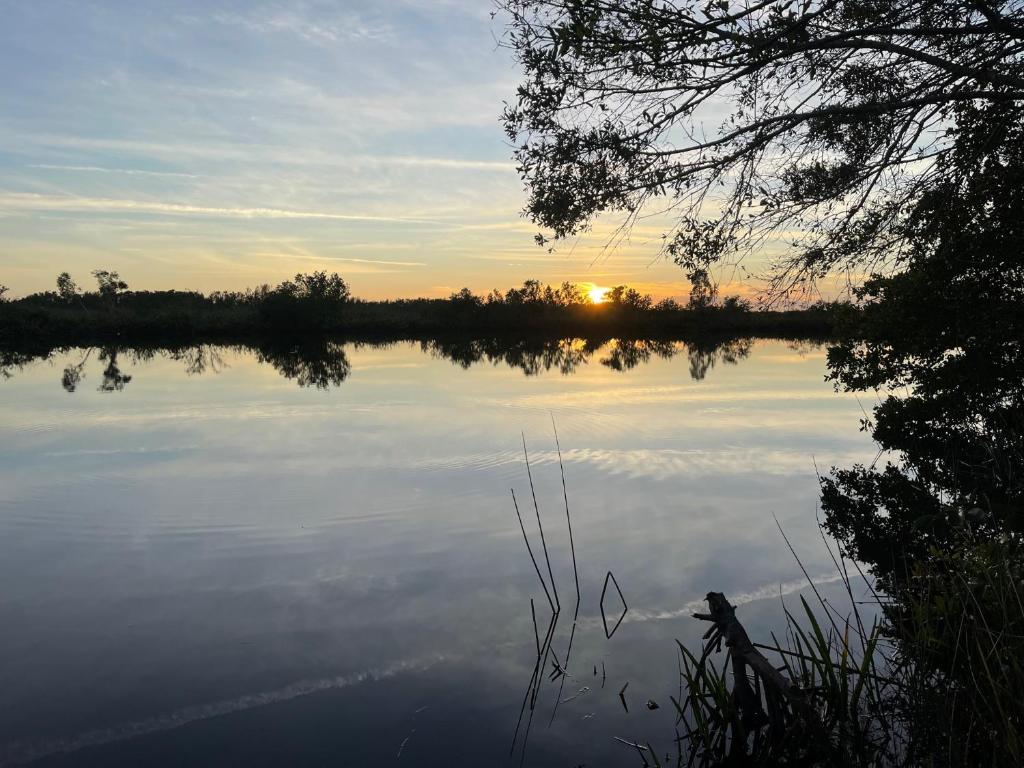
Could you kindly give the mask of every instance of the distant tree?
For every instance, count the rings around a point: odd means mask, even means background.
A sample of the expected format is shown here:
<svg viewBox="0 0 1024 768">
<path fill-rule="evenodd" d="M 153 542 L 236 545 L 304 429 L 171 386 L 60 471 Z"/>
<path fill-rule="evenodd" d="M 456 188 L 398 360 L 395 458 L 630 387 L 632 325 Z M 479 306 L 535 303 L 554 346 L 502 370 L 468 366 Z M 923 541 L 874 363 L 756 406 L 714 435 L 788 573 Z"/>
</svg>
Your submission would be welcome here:
<svg viewBox="0 0 1024 768">
<path fill-rule="evenodd" d="M 525 211 L 558 239 L 581 231 L 602 211 L 622 211 L 632 220 L 654 197 L 669 197 L 677 225 L 667 234 L 665 253 L 698 277 L 720 258 L 741 256 L 773 237 L 793 245 L 772 271 L 776 291 L 804 284 L 831 270 L 900 263 L 906 246 L 902 224 L 920 201 L 943 180 L 942 160 L 956 150 L 978 159 L 999 146 L 1003 133 L 991 122 L 1020 121 L 1024 112 L 1024 2 L 955 0 L 750 0 L 711 2 L 692 0 L 501 0 L 510 22 L 505 40 L 525 70 L 516 101 L 506 108 L 503 120 L 530 194 Z"/>
<path fill-rule="evenodd" d="M 8 286 L 0 285 L 0 303 L 7 301 L 5 297 L 9 290 Z"/>
<path fill-rule="evenodd" d="M 557 290 L 557 300 L 560 305 L 565 306 L 577 306 L 587 303 L 588 299 L 587 293 L 577 284 L 566 281 L 562 283 L 561 287 Z"/>
<path fill-rule="evenodd" d="M 116 271 L 100 270 L 93 270 L 91 274 L 93 275 L 97 282 L 99 295 L 106 299 L 112 299 L 128 289 L 127 283 L 122 280 Z"/>
<path fill-rule="evenodd" d="M 533 279 L 524 281 L 521 291 L 522 298 L 525 303 L 541 303 L 543 292 L 540 281 Z"/>
<path fill-rule="evenodd" d="M 721 305 L 723 310 L 734 312 L 749 312 L 751 309 L 751 305 L 749 301 L 738 296 L 732 295 L 724 298 Z"/>
<path fill-rule="evenodd" d="M 621 305 L 627 288 L 625 285 L 618 285 L 612 287 L 605 293 L 604 300 L 614 305 Z"/>
<path fill-rule="evenodd" d="M 675 312 L 683 309 L 682 305 L 672 297 L 668 297 L 655 304 L 654 310 L 662 312 Z"/>
<path fill-rule="evenodd" d="M 505 295 L 505 302 L 509 304 L 540 303 L 543 298 L 543 288 L 541 282 L 535 279 L 524 280 L 522 288 L 517 289 L 513 288 L 508 290 Z"/>
<path fill-rule="evenodd" d="M 351 298 L 350 289 L 346 281 L 336 273 L 328 274 L 324 271 L 316 271 L 310 274 L 296 274 L 294 281 L 296 295 L 300 298 L 329 302 L 345 302 Z"/>
<path fill-rule="evenodd" d="M 274 289 L 262 285 L 253 292 L 252 299 L 264 320 L 274 325 L 324 329 L 338 322 L 345 307 L 351 300 L 350 287 L 338 273 L 327 274 L 321 271 L 308 274 L 297 274 L 292 281 L 284 281 Z"/>
<path fill-rule="evenodd" d="M 700 310 L 713 306 L 717 295 L 717 288 L 706 268 L 693 269 L 689 274 L 691 286 L 688 304 L 688 308 Z"/>
<path fill-rule="evenodd" d="M 625 293 L 623 297 L 623 304 L 637 311 L 647 311 L 651 309 L 653 302 L 651 295 L 642 294 L 634 288 L 629 288 Z"/>
<path fill-rule="evenodd" d="M 449 297 L 449 301 L 460 305 L 474 307 L 480 306 L 484 303 L 483 299 L 473 293 L 468 287 L 464 287 L 460 291 L 452 293 Z"/>
<path fill-rule="evenodd" d="M 57 278 L 56 283 L 59 297 L 68 304 L 78 298 L 79 288 L 68 272 L 62 272 Z"/>
<path fill-rule="evenodd" d="M 616 306 L 628 307 L 635 310 L 644 311 L 650 310 L 653 304 L 653 299 L 648 295 L 642 295 L 635 289 L 625 285 L 613 286 L 606 294 L 604 299 Z"/>
</svg>

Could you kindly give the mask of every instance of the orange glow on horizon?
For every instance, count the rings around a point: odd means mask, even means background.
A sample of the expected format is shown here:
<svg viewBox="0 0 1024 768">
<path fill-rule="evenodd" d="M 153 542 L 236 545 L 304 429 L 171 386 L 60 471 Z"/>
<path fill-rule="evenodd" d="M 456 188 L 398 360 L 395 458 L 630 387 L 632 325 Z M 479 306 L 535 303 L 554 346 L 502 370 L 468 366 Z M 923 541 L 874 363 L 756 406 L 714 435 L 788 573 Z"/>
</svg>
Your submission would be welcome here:
<svg viewBox="0 0 1024 768">
<path fill-rule="evenodd" d="M 598 304 L 606 302 L 606 295 L 610 288 L 594 285 L 588 290 L 588 295 L 593 304 Z"/>
</svg>

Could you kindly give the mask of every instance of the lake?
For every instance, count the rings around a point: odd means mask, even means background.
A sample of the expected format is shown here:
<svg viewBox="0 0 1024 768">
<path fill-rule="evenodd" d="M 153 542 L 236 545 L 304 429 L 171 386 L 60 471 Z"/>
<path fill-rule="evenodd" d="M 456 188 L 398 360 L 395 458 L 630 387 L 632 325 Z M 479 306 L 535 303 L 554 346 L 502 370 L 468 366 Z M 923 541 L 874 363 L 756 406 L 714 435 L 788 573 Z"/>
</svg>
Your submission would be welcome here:
<svg viewBox="0 0 1024 768">
<path fill-rule="evenodd" d="M 161 352 L 75 349 L 6 365 L 0 390 L 0 763 L 54 765 L 641 765 L 638 753 L 613 737 L 673 748 L 679 640 L 697 649 L 706 624 L 689 617 L 710 589 L 726 593 L 756 640 L 782 625 L 781 594 L 790 605 L 806 582 L 776 525 L 777 518 L 810 575 L 835 591 L 835 570 L 818 532 L 816 470 L 873 460 L 876 447 L 858 425 L 870 404 L 835 392 L 825 379 L 825 348 L 809 343 L 766 340 L 712 344 L 562 340 L 538 345 L 454 342 L 321 345 L 320 349 L 207 347 Z M 534 709 L 519 717 L 536 662 L 535 615 L 542 641 L 551 611 L 523 539 L 510 488 L 546 582 L 545 544 L 562 610 L 551 649 L 569 675 L 551 680 L 552 662 L 546 658 Z M 611 571 L 628 608 L 608 639 L 599 599 Z M 612 583 L 604 599 L 609 631 L 623 610 Z M 524 435 L 545 535 L 540 539 L 523 450 Z M 570 658 L 565 659 L 579 577 L 580 607 Z M 567 521 L 553 422 L 557 427 L 570 514 Z"/>
</svg>

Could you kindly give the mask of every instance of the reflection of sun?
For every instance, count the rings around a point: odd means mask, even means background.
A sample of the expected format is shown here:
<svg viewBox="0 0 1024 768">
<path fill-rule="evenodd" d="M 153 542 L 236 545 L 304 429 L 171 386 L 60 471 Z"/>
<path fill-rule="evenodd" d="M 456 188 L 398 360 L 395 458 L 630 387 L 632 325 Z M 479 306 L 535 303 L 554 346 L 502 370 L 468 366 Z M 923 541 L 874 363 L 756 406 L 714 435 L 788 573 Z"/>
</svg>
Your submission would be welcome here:
<svg viewBox="0 0 1024 768">
<path fill-rule="evenodd" d="M 595 304 L 599 304 L 604 302 L 607 293 L 609 289 L 605 287 L 594 285 L 588 292 L 590 300 Z"/>
</svg>

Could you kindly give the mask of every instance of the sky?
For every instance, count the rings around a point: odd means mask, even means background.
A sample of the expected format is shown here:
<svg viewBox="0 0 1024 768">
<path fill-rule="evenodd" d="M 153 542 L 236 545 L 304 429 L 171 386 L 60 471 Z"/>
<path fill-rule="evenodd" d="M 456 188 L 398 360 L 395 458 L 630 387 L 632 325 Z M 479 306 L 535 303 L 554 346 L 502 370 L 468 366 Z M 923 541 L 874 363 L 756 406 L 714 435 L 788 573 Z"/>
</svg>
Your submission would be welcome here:
<svg viewBox="0 0 1024 768">
<path fill-rule="evenodd" d="M 657 297 L 689 295 L 681 269 L 659 257 L 661 226 L 640 222 L 627 242 L 607 250 L 616 219 L 599 220 L 589 235 L 549 253 L 532 241 L 537 228 L 520 215 L 526 197 L 499 120 L 504 101 L 513 99 L 520 73 L 508 50 L 499 46 L 504 24 L 490 0 L 281 0 L 272 3 L 198 0 L 154 1 L 0 0 L 0 280 L 15 296 L 51 288 L 62 270 L 87 286 L 91 269 L 116 269 L 134 289 L 236 290 L 318 269 L 340 272 L 360 297 L 443 296 L 465 285 L 479 292 L 516 285 L 527 279 L 634 285 Z"/>
</svg>

